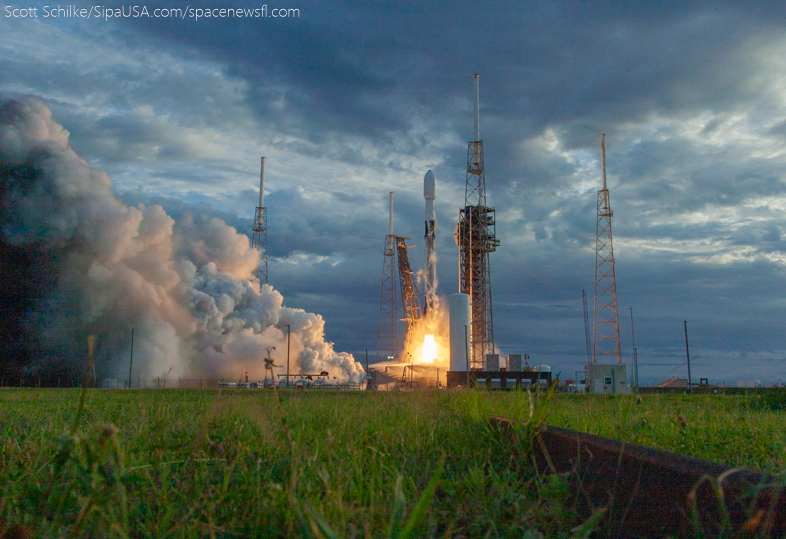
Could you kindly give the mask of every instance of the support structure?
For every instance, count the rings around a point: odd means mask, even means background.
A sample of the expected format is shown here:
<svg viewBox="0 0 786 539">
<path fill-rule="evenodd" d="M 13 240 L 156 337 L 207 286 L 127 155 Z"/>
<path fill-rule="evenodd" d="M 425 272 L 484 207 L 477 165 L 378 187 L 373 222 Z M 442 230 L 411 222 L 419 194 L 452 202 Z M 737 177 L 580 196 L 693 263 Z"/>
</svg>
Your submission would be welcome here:
<svg viewBox="0 0 786 539">
<path fill-rule="evenodd" d="M 268 263 L 267 240 L 267 210 L 264 206 L 264 187 L 265 157 L 261 157 L 260 189 L 259 200 L 259 204 L 256 208 L 252 229 L 253 233 L 252 238 L 252 247 L 259 250 L 260 254 L 260 262 L 255 272 L 260 284 L 268 284 Z"/>
<path fill-rule="evenodd" d="M 459 292 L 470 295 L 471 311 L 470 348 L 470 369 L 483 369 L 486 354 L 494 353 L 494 339 L 489 254 L 495 251 L 500 242 L 495 237 L 495 229 L 494 208 L 487 206 L 485 179 L 483 142 L 479 136 L 479 75 L 475 74 L 474 140 L 468 143 L 467 167 L 464 208 L 459 211 L 459 221 L 456 232 L 456 239 L 459 249 Z"/>
<path fill-rule="evenodd" d="M 407 342 L 413 337 L 416 326 L 421 322 L 422 316 L 420 298 L 416 283 L 412 277 L 413 273 L 408 260 L 407 249 L 409 248 L 404 242 L 410 238 L 396 236 L 396 242 L 398 258 L 398 266 L 401 289 L 401 298 L 404 316 L 403 320 L 406 324 L 407 331 L 406 336 Z"/>
<path fill-rule="evenodd" d="M 383 256 L 383 274 L 380 304 L 380 310 L 378 332 L 377 362 L 380 358 L 380 353 L 384 354 L 383 360 L 398 357 L 398 319 L 397 296 L 396 253 L 396 238 L 393 234 L 393 192 L 390 192 L 390 200 L 389 233 L 385 238 L 385 244 Z"/>
<path fill-rule="evenodd" d="M 594 344 L 593 363 L 613 361 L 621 364 L 621 358 L 614 258 L 612 240 L 612 229 L 611 220 L 613 213 L 610 206 L 609 193 L 606 182 L 605 143 L 605 135 L 601 134 L 602 189 L 598 191 L 597 207 L 595 292 L 594 307 Z"/>
</svg>

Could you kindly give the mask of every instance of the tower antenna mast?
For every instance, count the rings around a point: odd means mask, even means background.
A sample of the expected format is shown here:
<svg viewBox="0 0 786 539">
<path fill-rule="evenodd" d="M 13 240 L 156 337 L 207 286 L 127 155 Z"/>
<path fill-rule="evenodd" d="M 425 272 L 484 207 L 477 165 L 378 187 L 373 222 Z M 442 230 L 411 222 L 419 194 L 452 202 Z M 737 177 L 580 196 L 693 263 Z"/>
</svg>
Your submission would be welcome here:
<svg viewBox="0 0 786 539">
<path fill-rule="evenodd" d="M 594 338 L 593 363 L 611 360 L 621 364 L 621 357 L 614 258 L 612 242 L 612 231 L 611 220 L 613 213 L 610 206 L 609 193 L 606 181 L 605 134 L 600 134 L 601 150 L 602 187 L 598 192 L 597 206 L 595 291 L 594 306 Z"/>
</svg>

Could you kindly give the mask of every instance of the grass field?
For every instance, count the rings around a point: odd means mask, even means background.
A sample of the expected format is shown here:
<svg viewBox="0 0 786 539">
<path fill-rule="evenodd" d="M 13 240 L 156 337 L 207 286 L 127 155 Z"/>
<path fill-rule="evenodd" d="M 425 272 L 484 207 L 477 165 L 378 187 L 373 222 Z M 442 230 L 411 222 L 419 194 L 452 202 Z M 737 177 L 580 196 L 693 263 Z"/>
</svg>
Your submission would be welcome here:
<svg viewBox="0 0 786 539">
<path fill-rule="evenodd" d="M 90 390 L 77 423 L 80 389 L 1 389 L 0 394 L 0 532 L 47 537 L 76 536 L 103 537 L 583 537 L 589 532 L 568 504 L 567 481 L 556 477 L 537 478 L 526 455 L 531 438 L 524 428 L 514 448 L 488 426 L 488 416 L 495 415 L 558 425 L 783 475 L 786 471 L 786 413 L 760 397 L 740 397 L 652 395 L 642 398 L 555 394 L 547 403 L 526 393 L 496 393 L 468 391 L 396 393 L 291 391 L 282 393 L 278 402 L 270 391 L 236 390 Z"/>
</svg>

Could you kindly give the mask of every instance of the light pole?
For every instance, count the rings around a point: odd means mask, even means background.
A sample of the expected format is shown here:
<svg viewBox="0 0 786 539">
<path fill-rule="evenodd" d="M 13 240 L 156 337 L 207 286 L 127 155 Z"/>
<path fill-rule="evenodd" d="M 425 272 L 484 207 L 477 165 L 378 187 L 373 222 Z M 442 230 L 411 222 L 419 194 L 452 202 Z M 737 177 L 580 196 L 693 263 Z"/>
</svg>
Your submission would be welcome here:
<svg viewBox="0 0 786 539">
<path fill-rule="evenodd" d="M 286 386 L 288 390 L 290 387 L 290 347 L 291 327 L 289 323 L 285 326 L 288 328 L 287 345 L 287 376 L 286 378 L 287 384 Z"/>
<path fill-rule="evenodd" d="M 690 365 L 689 348 L 688 341 L 687 322 L 685 319 L 684 322 L 685 337 L 686 345 L 687 366 L 688 370 L 688 384 L 689 394 L 692 393 L 692 387 L 691 372 Z"/>
<path fill-rule="evenodd" d="M 130 358 L 129 373 L 129 377 L 128 388 L 130 389 L 132 385 L 132 375 L 133 357 L 134 335 L 134 328 L 132 328 L 131 337 L 131 345 Z"/>
<path fill-rule="evenodd" d="M 407 356 L 409 356 L 409 366 L 410 370 L 409 379 L 409 389 L 412 390 L 413 386 L 413 362 L 411 353 L 407 352 Z"/>
<path fill-rule="evenodd" d="M 633 311 L 632 307 L 633 306 L 629 307 L 631 319 L 632 346 L 633 350 L 632 354 L 633 380 L 636 387 L 636 393 L 639 394 L 639 385 L 637 363 L 637 350 L 635 346 L 635 339 L 633 319 Z"/>
</svg>

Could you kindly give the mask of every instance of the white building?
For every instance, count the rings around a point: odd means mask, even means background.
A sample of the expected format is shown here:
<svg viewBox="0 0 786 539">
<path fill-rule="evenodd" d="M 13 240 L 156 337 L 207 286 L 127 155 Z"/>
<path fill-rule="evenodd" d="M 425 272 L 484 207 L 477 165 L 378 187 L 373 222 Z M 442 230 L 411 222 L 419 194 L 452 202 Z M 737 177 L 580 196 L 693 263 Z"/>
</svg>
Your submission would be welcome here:
<svg viewBox="0 0 786 539">
<path fill-rule="evenodd" d="M 624 394 L 629 393 L 630 389 L 627 383 L 626 364 L 594 364 L 585 366 L 585 379 L 589 393 Z"/>
</svg>

